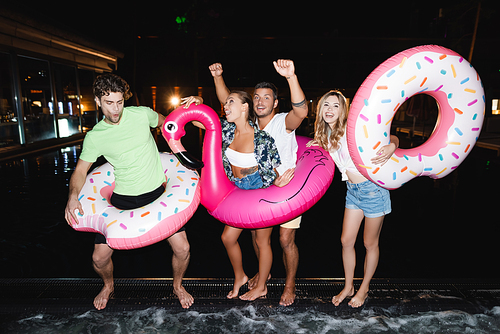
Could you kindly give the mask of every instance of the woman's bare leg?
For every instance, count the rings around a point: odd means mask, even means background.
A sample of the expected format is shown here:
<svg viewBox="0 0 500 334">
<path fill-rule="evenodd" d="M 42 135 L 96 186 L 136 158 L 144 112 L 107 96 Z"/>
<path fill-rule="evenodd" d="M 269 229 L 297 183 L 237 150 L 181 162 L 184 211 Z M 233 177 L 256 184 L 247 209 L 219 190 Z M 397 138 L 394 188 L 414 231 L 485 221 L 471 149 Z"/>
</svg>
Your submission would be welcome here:
<svg viewBox="0 0 500 334">
<path fill-rule="evenodd" d="M 259 251 L 259 277 L 257 283 L 254 288 L 249 291 L 240 297 L 240 299 L 245 300 L 254 300 L 267 294 L 267 278 L 270 272 L 272 265 L 273 258 L 271 244 L 271 239 L 272 227 L 267 228 L 259 229 L 256 232 L 256 243 L 258 247 Z"/>
<path fill-rule="evenodd" d="M 363 305 L 368 295 L 369 289 L 369 285 L 378 265 L 379 257 L 379 239 L 385 215 L 380 217 L 372 218 L 365 218 L 364 235 L 363 237 L 366 250 L 366 254 L 364 266 L 364 275 L 362 283 L 356 295 L 350 300 L 349 305 L 353 307 L 359 307 Z"/>
<path fill-rule="evenodd" d="M 229 226 L 226 225 L 223 232 L 221 238 L 226 249 L 229 258 L 232 265 L 235 277 L 233 289 L 227 296 L 227 298 L 234 298 L 238 296 L 240 287 L 244 285 L 248 280 L 248 278 L 243 270 L 241 249 L 239 244 L 238 239 L 243 229 L 240 229 Z"/>
<path fill-rule="evenodd" d="M 364 217 L 363 210 L 356 210 L 345 208 L 343 224 L 341 239 L 342 247 L 342 255 L 345 277 L 345 284 L 343 290 L 337 295 L 332 298 L 332 303 L 337 306 L 347 297 L 354 295 L 354 285 L 353 281 L 356 262 L 355 244 L 360 227 Z"/>
</svg>

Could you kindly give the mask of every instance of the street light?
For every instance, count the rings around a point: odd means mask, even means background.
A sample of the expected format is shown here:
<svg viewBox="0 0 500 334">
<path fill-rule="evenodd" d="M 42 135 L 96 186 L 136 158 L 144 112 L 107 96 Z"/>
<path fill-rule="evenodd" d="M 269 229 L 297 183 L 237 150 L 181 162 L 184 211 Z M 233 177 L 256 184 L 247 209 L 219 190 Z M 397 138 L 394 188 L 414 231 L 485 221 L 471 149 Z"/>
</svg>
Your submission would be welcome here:
<svg viewBox="0 0 500 334">
<path fill-rule="evenodd" d="M 173 97 L 172 97 L 170 101 L 171 103 L 174 107 L 179 105 L 180 103 L 180 98 L 176 96 L 175 96 Z"/>
</svg>

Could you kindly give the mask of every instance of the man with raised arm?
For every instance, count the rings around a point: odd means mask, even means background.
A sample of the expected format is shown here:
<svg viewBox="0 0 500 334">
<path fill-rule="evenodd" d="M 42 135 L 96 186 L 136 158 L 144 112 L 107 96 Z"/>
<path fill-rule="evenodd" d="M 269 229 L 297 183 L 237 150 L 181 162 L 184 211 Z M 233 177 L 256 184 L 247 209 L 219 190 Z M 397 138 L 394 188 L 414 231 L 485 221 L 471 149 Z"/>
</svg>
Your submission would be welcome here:
<svg viewBox="0 0 500 334">
<path fill-rule="evenodd" d="M 103 112 L 104 118 L 85 136 L 82 152 L 69 182 L 69 194 L 65 214 L 68 224 L 77 224 L 76 210 L 83 214 L 82 205 L 77 198 L 85 182 L 88 170 L 101 154 L 113 166 L 115 173 L 115 188 L 110 200 L 111 204 L 120 209 L 132 209 L 149 204 L 161 195 L 164 191 L 165 178 L 156 144 L 149 128 L 163 126 L 165 117 L 146 107 L 124 107 L 124 102 L 132 95 L 129 91 L 129 85 L 119 76 L 112 74 L 102 74 L 94 80 L 93 90 L 96 102 Z M 173 271 L 173 289 L 183 308 L 189 308 L 195 299 L 182 287 L 182 279 L 189 263 L 190 249 L 185 230 L 182 228 L 167 239 L 173 251 L 172 263 Z M 111 259 L 113 251 L 107 244 L 104 235 L 96 234 L 92 261 L 95 272 L 103 279 L 104 286 L 94 300 L 94 307 L 99 310 L 105 308 L 114 290 L 113 263 Z"/>
<path fill-rule="evenodd" d="M 295 136 L 295 131 L 309 112 L 305 96 L 297 78 L 293 61 L 281 59 L 273 62 L 276 70 L 281 76 L 285 77 L 289 85 L 292 105 L 292 109 L 287 113 L 275 113 L 278 105 L 278 96 L 276 87 L 272 83 L 262 82 L 255 86 L 253 99 L 255 112 L 257 116 L 257 126 L 271 135 L 275 140 L 282 163 L 277 169 L 280 176 L 287 170 L 295 168 L 297 157 L 298 146 Z M 295 297 L 295 279 L 299 258 L 298 248 L 295 243 L 295 232 L 300 226 L 301 216 L 280 225 L 280 243 L 283 250 L 283 257 L 286 273 L 285 287 L 279 305 L 288 306 L 294 303 Z M 222 76 L 223 71 L 221 63 L 215 63 L 209 67 L 214 79 L 218 99 L 223 104 L 230 92 Z M 257 280 L 259 273 L 248 282 L 251 289 Z M 257 255 L 259 251 L 254 241 L 254 247 Z"/>
</svg>

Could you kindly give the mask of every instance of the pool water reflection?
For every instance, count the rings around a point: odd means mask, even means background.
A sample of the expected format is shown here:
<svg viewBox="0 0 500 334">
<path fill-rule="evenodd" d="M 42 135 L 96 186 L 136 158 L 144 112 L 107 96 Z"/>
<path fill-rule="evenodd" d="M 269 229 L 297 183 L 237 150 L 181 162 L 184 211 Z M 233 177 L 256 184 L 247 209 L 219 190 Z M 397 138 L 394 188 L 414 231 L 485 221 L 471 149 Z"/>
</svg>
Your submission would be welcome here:
<svg viewBox="0 0 500 334">
<path fill-rule="evenodd" d="M 154 307 L 145 310 L 129 311 L 118 313 L 105 313 L 93 311 L 62 316 L 39 314 L 22 318 L 6 327 L 6 333 L 38 333 L 42 328 L 45 332 L 58 333 L 202 333 L 326 333 L 332 334 L 342 333 L 491 333 L 500 331 L 500 306 L 481 314 L 469 314 L 459 311 L 433 312 L 411 315 L 392 315 L 390 311 L 383 315 L 377 314 L 371 311 L 337 317 L 314 310 L 301 311 L 289 314 L 268 309 L 259 309 L 251 305 L 243 308 L 233 308 L 226 311 L 206 312 L 189 311 L 180 313 L 173 312 L 167 309 Z"/>
<path fill-rule="evenodd" d="M 380 241 L 381 255 L 376 277 L 446 279 L 470 278 L 476 280 L 496 278 L 497 241 L 500 230 L 498 222 L 496 189 L 500 184 L 500 159 L 491 151 L 476 148 L 455 172 L 440 180 L 419 177 L 391 193 L 393 212 L 386 217 Z M 336 317 L 310 309 L 291 313 L 269 309 L 261 310 L 250 305 L 243 308 L 235 308 L 212 313 L 190 311 L 179 313 L 169 309 L 160 308 L 104 314 L 96 311 L 63 315 L 35 314 L 23 316 L 5 324 L 6 332 L 89 332 L 96 333 L 119 332 L 198 332 L 202 333 L 245 332 L 279 333 L 290 331 L 297 332 L 349 333 L 363 331 L 378 333 L 416 332 L 429 333 L 438 331 L 461 332 L 500 332 L 500 310 L 496 307 L 474 315 L 459 311 L 439 312 L 411 315 L 391 314 L 390 310 L 383 310 L 383 315 L 370 313 L 370 309 L 344 317 Z M 0 178 L 2 211 L 0 243 L 2 278 L 79 277 L 97 277 L 90 265 L 94 236 L 90 233 L 76 232 L 65 223 L 64 216 L 69 180 L 80 153 L 80 145 L 0 163 Z M 340 238 L 345 192 L 345 186 L 336 172 L 332 186 L 318 203 L 303 215 L 302 225 L 295 238 L 300 252 L 300 261 L 297 277 L 343 277 Z M 191 262 L 185 277 L 203 277 L 232 278 L 233 272 L 220 238 L 224 226 L 200 207 L 186 226 L 191 248 Z M 166 241 L 140 249 L 114 252 L 115 277 L 172 277 L 170 259 L 172 253 Z M 257 270 L 257 261 L 253 252 L 249 232 L 240 237 L 246 272 L 252 276 Z M 272 236 L 274 259 L 271 274 L 275 277 L 285 277 L 278 234 L 275 230 Z M 365 256 L 362 241 L 359 237 L 356 244 L 359 264 Z M 356 270 L 356 277 L 362 277 L 362 265 Z"/>
<path fill-rule="evenodd" d="M 496 244 L 500 229 L 497 216 L 495 187 L 500 186 L 500 159 L 491 151 L 475 148 L 458 169 L 440 181 L 424 177 L 415 179 L 391 193 L 393 212 L 386 217 L 381 237 L 381 255 L 376 277 L 433 278 L 495 278 L 492 259 L 498 255 Z M 80 152 L 80 146 L 74 146 L 0 163 L 0 174 L 2 205 L 2 236 L 0 240 L 2 277 L 96 277 L 90 265 L 93 235 L 89 233 L 76 232 L 67 225 L 64 219 L 69 180 Z M 345 186 L 336 172 L 333 183 L 323 198 L 311 209 L 303 215 L 302 226 L 295 237 L 300 251 L 300 262 L 297 277 L 343 277 L 340 238 L 345 192 Z M 201 206 L 186 226 L 191 248 L 191 262 L 185 277 L 232 277 L 232 270 L 220 238 L 223 225 L 212 217 Z M 116 277 L 171 277 L 171 250 L 165 241 L 142 249 L 116 252 L 114 256 Z M 257 262 L 253 252 L 249 233 L 242 233 L 241 242 L 246 270 L 251 274 L 257 270 Z M 285 277 L 277 231 L 273 231 L 272 239 L 274 255 L 272 277 Z M 360 262 L 364 258 L 362 241 L 359 237 L 357 247 Z M 356 277 L 362 277 L 362 266 L 358 266 Z"/>
</svg>

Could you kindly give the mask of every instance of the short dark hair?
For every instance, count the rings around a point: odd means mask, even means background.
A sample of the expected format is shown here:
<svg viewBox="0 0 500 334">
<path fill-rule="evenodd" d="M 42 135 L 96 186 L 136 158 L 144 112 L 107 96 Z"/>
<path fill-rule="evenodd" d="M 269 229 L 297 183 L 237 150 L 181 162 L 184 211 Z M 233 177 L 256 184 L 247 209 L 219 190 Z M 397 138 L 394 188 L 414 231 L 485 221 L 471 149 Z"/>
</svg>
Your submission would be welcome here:
<svg viewBox="0 0 500 334">
<path fill-rule="evenodd" d="M 267 88 L 272 90 L 273 92 L 274 100 L 277 100 L 278 98 L 278 91 L 277 87 L 273 84 L 269 82 L 261 82 L 257 84 L 254 89 L 255 90 L 263 88 Z"/>
<path fill-rule="evenodd" d="M 111 73 L 107 73 L 100 75 L 94 80 L 93 87 L 93 93 L 99 100 L 102 96 L 120 92 L 122 93 L 125 100 L 129 99 L 133 95 L 130 91 L 130 87 L 126 81 L 119 76 Z"/>
</svg>

